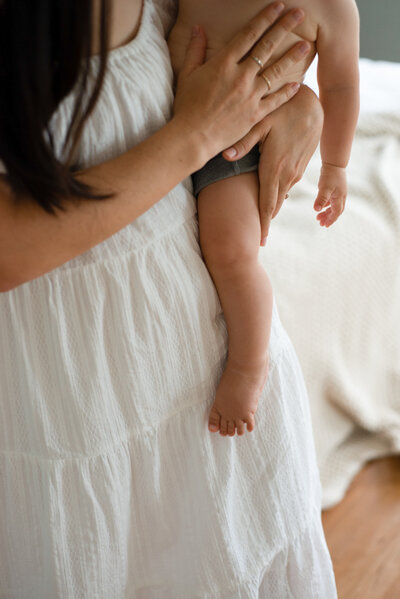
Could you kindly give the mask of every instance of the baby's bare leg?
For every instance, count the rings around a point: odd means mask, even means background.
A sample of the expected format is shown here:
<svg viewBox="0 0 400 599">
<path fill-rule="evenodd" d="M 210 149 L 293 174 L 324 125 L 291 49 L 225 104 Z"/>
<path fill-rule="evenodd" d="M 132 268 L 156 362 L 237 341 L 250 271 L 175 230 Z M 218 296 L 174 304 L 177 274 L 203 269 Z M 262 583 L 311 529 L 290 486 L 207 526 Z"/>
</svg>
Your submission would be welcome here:
<svg viewBox="0 0 400 599">
<path fill-rule="evenodd" d="M 260 394 L 266 380 L 268 363 L 268 350 L 272 313 L 272 288 L 266 273 L 258 261 L 258 255 L 261 235 L 258 205 L 258 175 L 254 172 L 239 175 L 211 184 L 199 193 L 198 208 L 200 239 L 203 256 L 218 292 L 226 321 L 229 336 L 227 365 L 218 387 L 215 400 L 209 415 L 209 430 L 213 432 L 220 430 L 220 434 L 233 436 L 236 428 L 239 435 L 245 433 L 245 421 L 250 432 L 254 427 L 254 418 Z"/>
</svg>

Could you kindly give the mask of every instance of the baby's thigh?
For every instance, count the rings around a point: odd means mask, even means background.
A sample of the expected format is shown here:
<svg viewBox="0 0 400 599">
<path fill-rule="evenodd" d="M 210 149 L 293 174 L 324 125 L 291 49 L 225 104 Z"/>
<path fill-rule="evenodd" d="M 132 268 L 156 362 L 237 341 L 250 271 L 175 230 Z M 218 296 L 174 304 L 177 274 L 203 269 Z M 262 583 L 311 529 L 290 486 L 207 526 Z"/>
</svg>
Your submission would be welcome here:
<svg viewBox="0 0 400 599">
<path fill-rule="evenodd" d="M 250 172 L 237 175 L 212 183 L 200 191 L 198 198 L 198 211 L 200 243 L 204 256 L 211 259 L 216 256 L 234 261 L 240 257 L 241 260 L 258 258 L 261 231 L 258 205 L 259 197 L 259 181 L 257 172 Z"/>
</svg>

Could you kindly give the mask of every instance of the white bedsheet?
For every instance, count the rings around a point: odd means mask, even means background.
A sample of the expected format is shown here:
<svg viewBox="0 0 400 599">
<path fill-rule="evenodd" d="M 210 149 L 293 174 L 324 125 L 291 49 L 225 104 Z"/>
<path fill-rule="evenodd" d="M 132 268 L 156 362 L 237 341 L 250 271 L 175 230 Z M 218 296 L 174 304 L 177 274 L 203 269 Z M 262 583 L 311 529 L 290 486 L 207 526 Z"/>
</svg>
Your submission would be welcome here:
<svg viewBox="0 0 400 599">
<path fill-rule="evenodd" d="M 273 221 L 267 249 L 261 251 L 261 259 L 271 277 L 282 320 L 297 350 L 308 387 L 317 455 L 323 489 L 323 508 L 331 507 L 340 501 L 353 478 L 367 460 L 400 452 L 400 64 L 361 60 L 361 113 L 348 170 L 349 188 L 346 210 L 338 221 L 328 230 L 319 226 L 313 208 L 320 166 L 319 151 L 312 159 L 304 177 L 291 192 L 278 217 Z M 315 66 L 306 81 L 315 89 Z"/>
<path fill-rule="evenodd" d="M 389 62 L 385 61 L 375 61 L 362 58 L 360 61 L 360 82 L 361 96 L 360 111 L 361 115 L 366 113 L 377 112 L 400 112 L 400 63 Z M 315 91 L 318 90 L 316 75 L 317 65 L 317 61 L 315 60 L 306 75 L 305 83 Z"/>
</svg>

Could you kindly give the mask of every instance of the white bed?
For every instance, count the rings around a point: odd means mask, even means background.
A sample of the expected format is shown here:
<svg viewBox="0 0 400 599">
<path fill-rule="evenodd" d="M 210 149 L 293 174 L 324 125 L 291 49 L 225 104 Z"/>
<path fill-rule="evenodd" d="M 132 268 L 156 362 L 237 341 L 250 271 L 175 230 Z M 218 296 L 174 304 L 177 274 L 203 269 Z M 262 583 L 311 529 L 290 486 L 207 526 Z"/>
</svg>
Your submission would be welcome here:
<svg viewBox="0 0 400 599">
<path fill-rule="evenodd" d="M 271 277 L 281 317 L 296 348 L 308 386 L 317 454 L 323 489 L 323 508 L 331 507 L 341 500 L 354 476 L 369 459 L 400 452 L 400 64 L 362 59 L 360 63 L 361 77 L 361 112 L 349 167 L 349 190 L 346 209 L 340 219 L 328 230 L 319 226 L 312 207 L 316 193 L 320 163 L 319 152 L 313 157 L 302 181 L 297 184 L 272 225 L 268 244 L 260 256 Z M 313 64 L 305 81 L 316 91 L 316 68 Z"/>
<path fill-rule="evenodd" d="M 376 61 L 362 58 L 360 64 L 361 115 L 368 113 L 375 113 L 400 112 L 400 63 L 380 61 Z M 305 83 L 315 91 L 318 91 L 316 76 L 317 61 L 315 60 L 308 71 L 306 76 Z"/>
</svg>

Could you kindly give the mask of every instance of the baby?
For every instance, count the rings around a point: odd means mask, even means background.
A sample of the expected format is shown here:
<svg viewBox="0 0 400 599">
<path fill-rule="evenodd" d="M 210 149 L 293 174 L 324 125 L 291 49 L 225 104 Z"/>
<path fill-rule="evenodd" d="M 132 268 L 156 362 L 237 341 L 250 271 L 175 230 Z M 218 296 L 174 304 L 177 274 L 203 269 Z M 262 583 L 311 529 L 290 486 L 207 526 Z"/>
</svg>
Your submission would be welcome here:
<svg viewBox="0 0 400 599">
<path fill-rule="evenodd" d="M 197 197 L 200 243 L 204 259 L 217 289 L 226 320 L 229 338 L 227 363 L 219 384 L 208 421 L 209 430 L 224 435 L 244 434 L 246 423 L 248 432 L 254 430 L 258 401 L 268 373 L 268 352 L 273 300 L 271 285 L 265 271 L 257 261 L 261 232 L 258 206 L 259 184 L 257 170 L 259 153 L 256 147 L 241 160 L 231 162 L 218 155 L 193 176 L 194 192 Z M 283 13 L 297 6 L 306 14 L 300 14 L 299 23 L 264 66 L 257 56 L 253 57 L 266 81 L 266 93 L 276 91 L 268 78 L 268 65 L 273 63 L 296 42 L 305 41 L 311 45 L 311 50 L 286 78 L 285 82 L 301 82 L 314 57 L 318 53 L 318 79 L 320 98 L 324 112 L 324 125 L 320 143 L 322 166 L 314 208 L 321 226 L 330 227 L 343 211 L 347 192 L 346 170 L 359 111 L 358 55 L 359 51 L 359 20 L 355 0 L 285 0 Z M 207 38 L 207 61 L 221 48 L 256 14 L 267 5 L 267 0 L 180 0 L 178 18 L 169 36 L 169 48 L 176 77 L 181 69 L 193 26 L 199 24 L 204 28 Z"/>
</svg>

